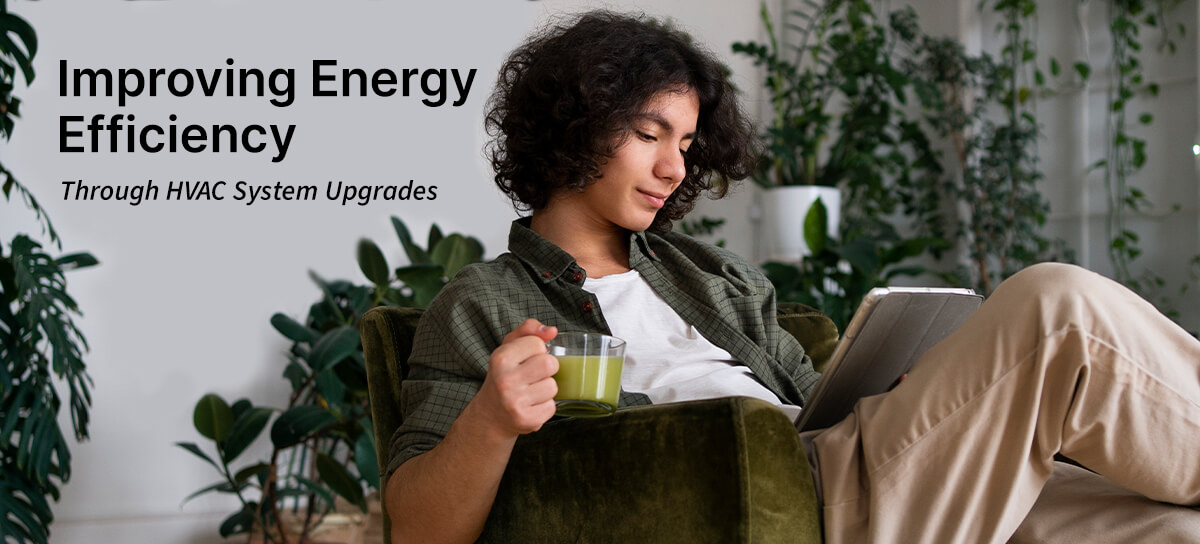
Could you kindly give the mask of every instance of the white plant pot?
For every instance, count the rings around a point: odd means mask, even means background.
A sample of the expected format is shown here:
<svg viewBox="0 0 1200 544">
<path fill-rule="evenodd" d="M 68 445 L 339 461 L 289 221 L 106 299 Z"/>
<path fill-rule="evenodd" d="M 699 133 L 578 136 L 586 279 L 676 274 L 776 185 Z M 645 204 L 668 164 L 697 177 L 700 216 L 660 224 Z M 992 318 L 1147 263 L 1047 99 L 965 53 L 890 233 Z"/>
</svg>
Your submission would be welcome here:
<svg viewBox="0 0 1200 544">
<path fill-rule="evenodd" d="M 786 186 L 767 189 L 762 193 L 762 202 L 764 233 L 767 243 L 769 261 L 796 262 L 811 253 L 804 239 L 804 220 L 811 207 L 819 197 L 827 209 L 827 231 L 830 237 L 835 236 L 839 228 L 841 196 L 837 187 L 813 186 Z"/>
</svg>

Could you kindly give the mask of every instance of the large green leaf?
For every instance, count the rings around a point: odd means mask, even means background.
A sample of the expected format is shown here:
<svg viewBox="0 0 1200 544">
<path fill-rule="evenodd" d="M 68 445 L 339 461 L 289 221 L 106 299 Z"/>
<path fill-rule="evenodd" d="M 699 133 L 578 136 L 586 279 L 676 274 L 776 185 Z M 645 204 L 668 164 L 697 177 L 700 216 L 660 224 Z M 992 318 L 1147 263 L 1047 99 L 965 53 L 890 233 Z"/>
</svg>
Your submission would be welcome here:
<svg viewBox="0 0 1200 544">
<path fill-rule="evenodd" d="M 383 253 L 374 242 L 365 238 L 358 240 L 357 249 L 357 259 L 360 269 L 369 280 L 376 285 L 385 286 L 390 282 L 389 268 Z"/>
<path fill-rule="evenodd" d="M 339 322 L 346 323 L 347 319 L 338 306 L 337 300 L 331 287 L 331 283 L 327 282 L 314 271 L 310 270 L 309 273 L 310 279 L 316 283 L 321 290 L 324 296 L 321 306 L 330 313 L 331 316 Z M 310 309 L 310 315 L 315 313 Z"/>
<path fill-rule="evenodd" d="M 232 404 L 231 409 L 234 419 L 236 425 L 237 420 L 250 409 L 254 407 L 252 403 L 248 398 L 243 397 Z"/>
<path fill-rule="evenodd" d="M 868 277 L 874 276 L 879 268 L 879 257 L 876 244 L 870 240 L 859 238 L 839 248 L 840 253 L 843 258 L 850 263 L 853 268 L 861 272 Z"/>
<path fill-rule="evenodd" d="M 227 493 L 235 493 L 234 487 L 227 481 L 222 480 L 192 493 L 181 502 L 180 507 L 184 506 L 189 501 L 196 497 L 210 492 L 217 491 Z M 238 486 L 237 490 L 239 491 L 245 488 L 245 484 L 243 484 Z"/>
<path fill-rule="evenodd" d="M 335 504 L 334 496 L 330 491 L 319 483 L 297 475 L 293 477 L 311 492 L 324 501 L 328 506 L 333 507 Z"/>
<path fill-rule="evenodd" d="M 286 487 L 278 488 L 275 493 L 275 496 L 280 499 L 303 497 L 311 492 L 308 489 L 302 486 L 297 486 L 295 487 Z"/>
<path fill-rule="evenodd" d="M 224 445 L 223 455 L 227 464 L 233 462 L 259 435 L 265 427 L 273 412 L 271 408 L 255 407 L 247 410 L 238 417 L 233 424 L 230 434 Z"/>
<path fill-rule="evenodd" d="M 12 471 L 10 467 L 4 466 L 0 471 L 0 536 L 16 538 L 20 542 L 30 542 L 38 544 L 46 544 L 49 533 L 48 527 L 53 520 L 53 515 L 42 488 L 17 471 Z"/>
<path fill-rule="evenodd" d="M 394 229 L 409 259 L 411 264 L 430 264 L 430 257 L 428 253 L 414 243 L 412 237 L 403 221 L 393 215 L 391 219 Z"/>
<path fill-rule="evenodd" d="M 21 423 L 32 410 L 36 399 L 36 384 L 31 380 L 23 380 L 12 392 L 5 395 L 0 404 L 0 408 L 3 408 L 4 417 L 0 422 L 2 426 L 0 430 L 0 444 L 6 444 L 11 443 L 13 434 Z"/>
<path fill-rule="evenodd" d="M 442 265 L 447 278 L 453 278 L 462 267 L 472 263 L 479 262 L 482 258 L 483 249 L 478 240 L 455 233 L 441 239 L 436 247 L 432 249 L 431 258 L 434 264 Z"/>
<path fill-rule="evenodd" d="M 248 481 L 252 477 L 269 474 L 271 465 L 264 462 L 260 462 L 241 469 L 235 474 L 234 481 L 240 484 Z"/>
<path fill-rule="evenodd" d="M 334 366 L 332 370 L 350 395 L 357 393 L 367 394 L 368 388 L 366 375 L 365 364 L 361 359 L 361 352 L 356 352 L 350 359 L 346 359 Z"/>
<path fill-rule="evenodd" d="M 86 439 L 89 417 L 90 395 L 87 389 L 92 380 L 86 373 L 82 352 L 87 349 L 86 341 L 69 315 L 78 312 L 75 301 L 65 293 L 66 280 L 63 272 L 50 256 L 41 250 L 41 245 L 25 235 L 17 235 L 12 240 L 7 263 L 12 272 L 11 283 L 7 278 L 7 265 L 2 278 L 5 290 L 16 289 L 5 297 L 24 302 L 17 307 L 17 312 L 4 320 L 10 325 L 29 332 L 20 340 L 29 353 L 37 352 L 42 362 L 48 357 L 50 369 L 66 383 L 71 393 L 69 402 L 75 435 L 79 440 Z"/>
<path fill-rule="evenodd" d="M 69 270 L 89 267 L 98 265 L 99 261 L 92 255 L 86 252 L 80 252 L 61 256 L 55 259 L 56 264 L 64 270 Z"/>
<path fill-rule="evenodd" d="M 308 405 L 300 405 L 292 408 L 282 414 L 271 427 L 271 438 L 274 446 L 279 449 L 283 449 L 298 444 L 313 434 L 337 422 L 337 418 L 320 406 Z"/>
<path fill-rule="evenodd" d="M 25 21 L 14 14 L 6 12 L 0 15 L 0 22 L 5 30 L 0 31 L 0 49 L 10 55 L 17 63 L 21 69 L 27 84 L 31 83 L 35 77 L 32 61 L 38 49 L 36 34 L 31 26 Z M 21 49 L 7 34 L 11 31 L 25 46 Z"/>
<path fill-rule="evenodd" d="M 426 248 L 434 248 L 437 244 L 444 236 L 442 232 L 435 222 L 434 224 L 431 225 Z"/>
<path fill-rule="evenodd" d="M 371 489 L 379 490 L 381 486 L 379 469 L 374 437 L 372 432 L 362 432 L 355 444 L 354 462 L 359 474 Z"/>
<path fill-rule="evenodd" d="M 333 405 L 342 403 L 345 396 L 346 389 L 345 385 L 335 371 L 336 366 L 324 370 L 316 374 L 316 389 L 323 399 L 328 403 Z"/>
<path fill-rule="evenodd" d="M 359 480 L 353 477 L 346 468 L 331 457 L 323 453 L 318 453 L 316 460 L 317 471 L 320 478 L 329 488 L 352 504 L 359 506 L 365 514 L 367 509 L 362 488 Z"/>
<path fill-rule="evenodd" d="M 804 222 L 804 239 L 811 253 L 816 254 L 821 253 L 826 247 L 828 223 L 828 210 L 819 196 L 813 203 L 806 214 Z"/>
<path fill-rule="evenodd" d="M 929 271 L 926 267 L 918 265 L 912 265 L 914 266 L 898 267 L 889 268 L 882 279 L 886 281 L 901 276 L 907 276 L 914 277 L 928 272 Z"/>
<path fill-rule="evenodd" d="M 305 326 L 291 318 L 281 313 L 275 313 L 270 319 L 271 325 L 284 336 L 289 339 L 296 342 L 312 343 L 319 337 L 319 333 Z"/>
<path fill-rule="evenodd" d="M 343 326 L 327 332 L 317 341 L 309 355 L 307 362 L 310 368 L 315 372 L 320 372 L 347 357 L 358 350 L 361 341 L 358 329 L 348 326 Z"/>
<path fill-rule="evenodd" d="M 360 316 L 364 314 L 374 306 L 375 289 L 365 288 L 361 286 L 356 286 L 348 292 L 348 303 L 351 309 L 353 315 Z M 386 288 L 383 292 L 386 292 Z"/>
<path fill-rule="evenodd" d="M 217 462 L 213 460 L 208 454 L 205 454 L 203 450 L 193 442 L 175 442 L 175 446 L 186 449 L 198 458 L 208 461 L 211 466 L 220 472 L 221 467 L 217 466 Z"/>
<path fill-rule="evenodd" d="M 232 411 L 228 404 L 218 395 L 211 393 L 205 395 L 197 402 L 194 412 L 194 425 L 201 435 L 218 442 L 222 442 L 227 439 L 232 429 L 233 419 Z"/>
<path fill-rule="evenodd" d="M 395 270 L 397 278 L 412 290 L 413 303 L 421 307 L 427 306 L 430 302 L 445 285 L 445 272 L 442 266 L 430 264 L 428 265 L 415 265 L 399 268 Z"/>
<path fill-rule="evenodd" d="M 63 439 L 60 428 L 52 415 L 48 413 L 46 418 L 37 426 L 31 445 L 30 453 L 32 457 L 32 470 L 38 481 L 49 484 L 49 477 L 54 470 L 53 458 L 56 453 L 60 454 L 59 462 L 69 465 L 70 457 Z"/>
<path fill-rule="evenodd" d="M 221 469 L 214 460 L 202 451 L 195 443 L 187 442 L 177 442 L 174 444 L 190 452 L 209 463 L 220 472 Z"/>
<path fill-rule="evenodd" d="M 7 11 L 7 9 L 0 9 L 0 31 L 5 33 L 10 32 L 14 33 L 23 43 L 30 59 L 36 56 L 38 49 L 38 42 L 36 33 L 32 26 L 21 17 Z"/>
<path fill-rule="evenodd" d="M 882 266 L 898 263 L 909 258 L 914 258 L 922 254 L 930 247 L 945 247 L 945 242 L 939 239 L 924 237 L 918 237 L 903 240 L 891 247 L 884 250 L 880 262 Z"/>
<path fill-rule="evenodd" d="M 292 387 L 293 391 L 299 390 L 304 383 L 308 376 L 308 372 L 303 365 L 293 359 L 284 370 L 283 377 L 288 380 Z"/>
<path fill-rule="evenodd" d="M 242 509 L 226 518 L 220 525 L 219 530 L 221 537 L 226 538 L 232 535 L 246 533 L 253 529 L 254 524 L 256 505 L 253 503 L 247 503 Z"/>
</svg>

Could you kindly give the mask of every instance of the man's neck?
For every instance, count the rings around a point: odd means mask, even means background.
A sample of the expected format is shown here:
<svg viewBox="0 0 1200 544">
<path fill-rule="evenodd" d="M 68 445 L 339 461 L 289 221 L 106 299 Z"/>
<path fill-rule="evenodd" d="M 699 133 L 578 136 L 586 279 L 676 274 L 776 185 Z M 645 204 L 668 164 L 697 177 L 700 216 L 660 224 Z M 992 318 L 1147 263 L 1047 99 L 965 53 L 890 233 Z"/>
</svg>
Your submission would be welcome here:
<svg viewBox="0 0 1200 544">
<path fill-rule="evenodd" d="M 532 214 L 530 229 L 570 254 L 587 273 L 589 277 L 598 277 L 629 271 L 629 232 L 611 225 L 589 220 L 588 216 L 568 207 L 553 204 Z"/>
</svg>

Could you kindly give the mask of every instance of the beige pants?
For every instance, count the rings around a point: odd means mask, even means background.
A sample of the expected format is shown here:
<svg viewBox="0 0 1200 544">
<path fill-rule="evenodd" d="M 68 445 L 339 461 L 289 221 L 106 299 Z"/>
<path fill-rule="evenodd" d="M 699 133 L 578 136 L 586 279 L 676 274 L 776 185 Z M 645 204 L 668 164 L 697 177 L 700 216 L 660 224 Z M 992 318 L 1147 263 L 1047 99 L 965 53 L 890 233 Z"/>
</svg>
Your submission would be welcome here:
<svg viewBox="0 0 1200 544">
<path fill-rule="evenodd" d="M 1155 501 L 1187 505 L 1200 505 L 1200 343 L 1134 294 L 1102 276 L 1068 265 L 1044 264 L 1028 268 L 1002 284 L 965 326 L 925 354 L 902 384 L 888 394 L 862 399 L 847 419 L 817 436 L 814 444 L 820 467 L 826 539 L 828 543 L 979 543 L 1007 541 L 1029 515 L 1030 522 L 1061 522 L 1052 500 L 1029 513 L 1053 471 L 1052 456 L 1059 451 L 1122 486 Z M 1198 511 L 1177 507 L 1159 507 L 1194 517 Z"/>
</svg>

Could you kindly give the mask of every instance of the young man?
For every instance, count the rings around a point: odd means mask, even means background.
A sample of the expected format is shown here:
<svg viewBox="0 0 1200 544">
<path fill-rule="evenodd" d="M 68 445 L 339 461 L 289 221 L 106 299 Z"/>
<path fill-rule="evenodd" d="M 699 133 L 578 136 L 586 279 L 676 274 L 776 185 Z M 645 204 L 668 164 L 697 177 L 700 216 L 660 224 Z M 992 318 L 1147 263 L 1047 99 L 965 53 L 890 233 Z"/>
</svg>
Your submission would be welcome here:
<svg viewBox="0 0 1200 544">
<path fill-rule="evenodd" d="M 559 330 L 608 332 L 628 341 L 622 405 L 740 395 L 761 397 L 793 412 L 803 405 L 817 378 L 804 351 L 775 321 L 774 290 L 758 270 L 729 253 L 668 231 L 671 221 L 683 217 L 696 197 L 723 179 L 742 179 L 752 170 L 754 136 L 718 63 L 681 33 L 644 20 L 597 12 L 535 37 L 513 53 L 502 69 L 487 119 L 496 182 L 529 217 L 513 222 L 508 252 L 492 262 L 464 269 L 431 305 L 419 327 L 402 393 L 404 422 L 395 437 L 387 487 L 395 542 L 471 542 L 479 536 L 518 435 L 536 431 L 554 414 L 556 360 L 543 347 Z M 1060 451 L 1119 483 L 1159 501 L 1200 504 L 1200 344 L 1129 291 L 1088 271 L 1061 265 L 1039 265 L 1007 281 L 963 328 L 924 356 L 903 384 L 888 394 L 862 400 L 851 416 L 812 439 L 828 542 L 982 542 L 1006 540 L 1020 524 L 1052 472 L 1052 456 Z"/>
</svg>

